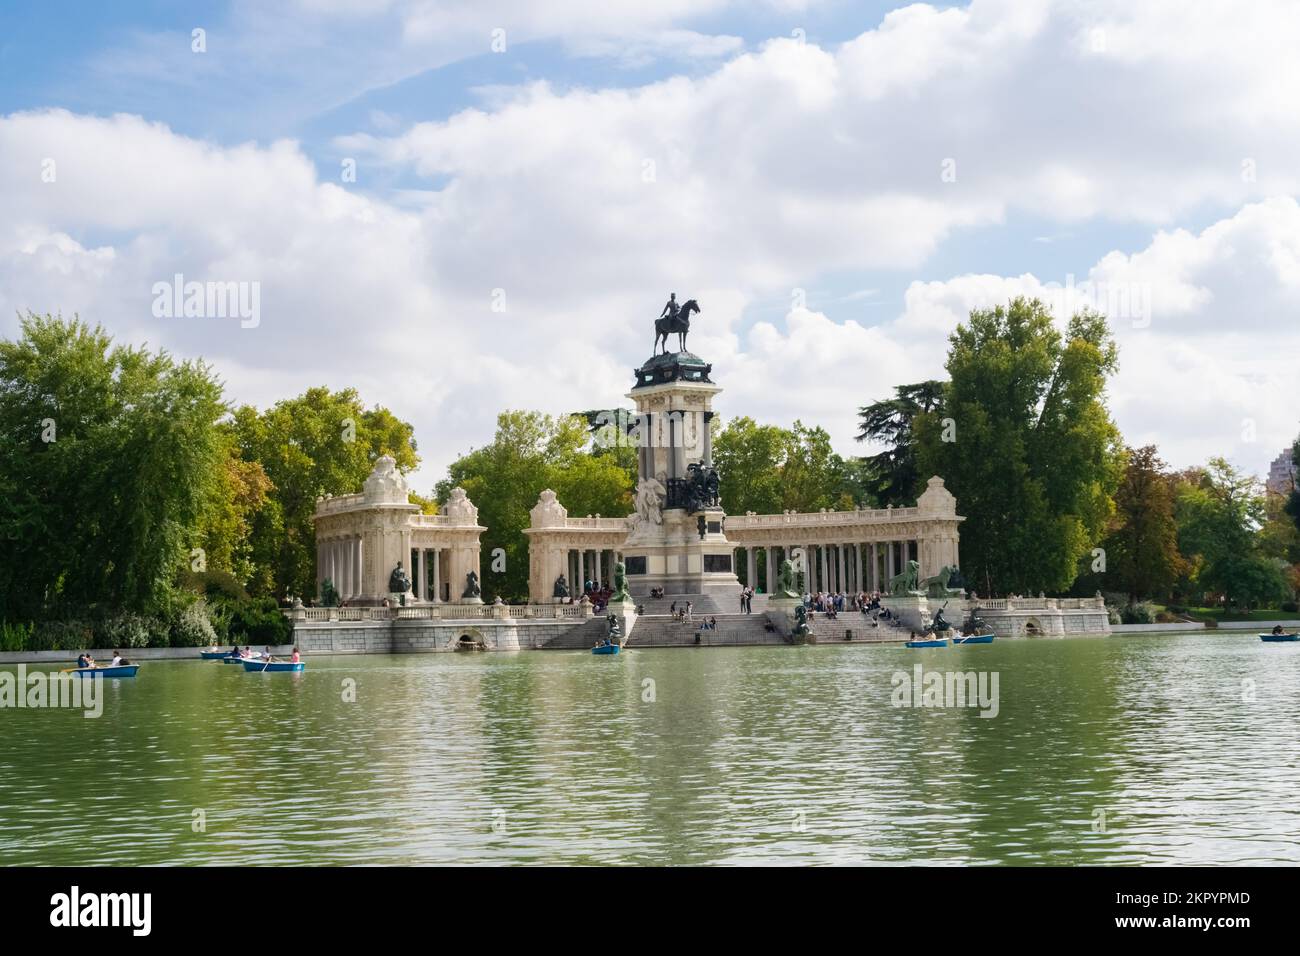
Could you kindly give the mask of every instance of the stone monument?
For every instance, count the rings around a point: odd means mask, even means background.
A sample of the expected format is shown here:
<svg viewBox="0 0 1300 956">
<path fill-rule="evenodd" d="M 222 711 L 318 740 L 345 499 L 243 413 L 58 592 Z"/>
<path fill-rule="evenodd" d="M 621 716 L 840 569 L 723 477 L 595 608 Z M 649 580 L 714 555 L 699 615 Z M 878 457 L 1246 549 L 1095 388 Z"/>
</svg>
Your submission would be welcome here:
<svg viewBox="0 0 1300 956">
<path fill-rule="evenodd" d="M 720 477 L 713 464 L 710 431 L 713 398 L 722 390 L 710 380 L 711 365 L 684 348 L 690 315 L 702 311 L 693 298 L 678 306 L 673 295 L 656 323 L 656 352 L 661 342 L 665 351 L 655 354 L 634 372 L 635 382 L 628 396 L 635 404 L 637 415 L 634 431 L 638 448 L 638 478 L 624 555 L 629 593 L 639 597 L 647 596 L 653 587 L 663 587 L 668 594 L 717 594 L 732 598 L 740 585 L 733 566 L 733 550 L 724 533 L 725 510 L 719 493 Z M 668 352 L 667 338 L 677 332 L 682 351 Z"/>
</svg>

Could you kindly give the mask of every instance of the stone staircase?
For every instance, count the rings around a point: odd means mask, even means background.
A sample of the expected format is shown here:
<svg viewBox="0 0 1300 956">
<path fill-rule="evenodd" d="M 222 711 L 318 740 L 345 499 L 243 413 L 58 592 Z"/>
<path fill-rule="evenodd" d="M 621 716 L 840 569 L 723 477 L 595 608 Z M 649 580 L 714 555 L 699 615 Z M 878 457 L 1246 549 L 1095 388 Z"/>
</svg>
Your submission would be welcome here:
<svg viewBox="0 0 1300 956">
<path fill-rule="evenodd" d="M 701 646 L 783 645 L 785 641 L 778 632 L 766 630 L 767 617 L 757 611 L 758 600 L 756 596 L 754 613 L 749 614 L 709 612 L 695 615 L 691 623 L 683 623 L 666 614 L 646 614 L 638 618 L 627 642 L 629 648 L 677 646 L 695 646 L 695 635 L 699 634 Z M 717 630 L 699 630 L 701 620 L 711 617 L 717 620 Z"/>
<path fill-rule="evenodd" d="M 542 649 L 570 650 L 575 649 L 590 649 L 607 635 L 608 626 L 604 614 L 595 617 L 563 632 L 542 645 Z"/>
<path fill-rule="evenodd" d="M 675 602 L 680 609 L 688 601 L 693 604 L 693 615 L 697 620 L 702 614 L 706 617 L 715 616 L 746 616 L 740 613 L 739 588 L 735 592 L 703 594 L 669 594 L 662 598 L 635 597 L 633 600 L 644 608 L 644 614 L 648 616 L 669 615 L 669 609 Z M 767 609 L 768 596 L 761 594 L 754 594 L 752 601 L 752 616 L 761 617 Z"/>
<path fill-rule="evenodd" d="M 871 617 L 865 617 L 858 611 L 845 611 L 840 613 L 837 620 L 830 620 L 822 613 L 815 614 L 809 623 L 809 627 L 818 644 L 877 643 L 905 642 L 910 639 L 910 629 L 893 622 L 879 621 L 879 627 L 872 627 Z M 846 640 L 846 631 L 851 635 L 851 640 Z"/>
</svg>

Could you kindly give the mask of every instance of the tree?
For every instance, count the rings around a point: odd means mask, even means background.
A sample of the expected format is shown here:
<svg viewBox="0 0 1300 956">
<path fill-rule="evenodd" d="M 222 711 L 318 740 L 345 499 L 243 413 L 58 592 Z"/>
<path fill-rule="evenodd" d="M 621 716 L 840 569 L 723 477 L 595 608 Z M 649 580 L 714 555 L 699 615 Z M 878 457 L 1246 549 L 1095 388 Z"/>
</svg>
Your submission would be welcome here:
<svg viewBox="0 0 1300 956">
<path fill-rule="evenodd" d="M 381 406 L 367 411 L 354 388 L 335 392 L 317 386 L 292 399 L 282 400 L 262 413 L 251 406 L 240 407 L 234 414 L 232 426 L 242 459 L 259 463 L 274 487 L 267 502 L 252 518 L 251 551 L 254 568 L 249 586 L 253 593 L 278 597 L 316 593 L 316 555 L 313 516 L 318 495 L 358 492 L 378 457 L 389 454 L 396 459 L 398 469 L 406 473 L 419 463 L 412 427 Z"/>
<path fill-rule="evenodd" d="M 942 413 L 944 383 L 935 379 L 923 382 L 895 387 L 895 397 L 862 407 L 859 411 L 861 422 L 857 440 L 886 446 L 884 451 L 862 458 L 866 468 L 866 485 L 880 505 L 906 506 L 914 503 L 922 488 L 923 480 L 917 461 L 913 427 L 916 417 L 921 414 Z"/>
<path fill-rule="evenodd" d="M 579 416 L 554 417 L 531 411 L 507 411 L 499 414 L 494 441 L 463 456 L 449 466 L 448 477 L 436 485 L 435 497 L 444 502 L 454 487 L 461 486 L 479 508 L 479 522 L 487 528 L 481 539 L 484 595 L 489 598 L 498 595 L 510 601 L 527 597 L 529 567 L 525 529 L 530 523 L 530 512 L 542 490 L 551 488 L 571 515 L 625 516 L 631 512 L 635 473 L 635 450 L 593 444 L 586 420 Z M 505 554 L 504 570 L 497 571 L 490 556 L 500 548 Z"/>
<path fill-rule="evenodd" d="M 1129 450 L 1123 476 L 1115 495 L 1116 515 L 1114 527 L 1104 543 L 1106 563 L 1105 580 L 1118 582 L 1118 588 L 1128 593 L 1130 605 L 1145 597 L 1166 596 L 1182 570 L 1184 562 L 1178 548 L 1178 529 L 1174 513 L 1174 488 L 1172 476 L 1167 473 L 1155 447 L 1151 445 Z"/>
<path fill-rule="evenodd" d="M 759 425 L 750 417 L 737 417 L 718 432 L 713 447 L 713 456 L 720 475 L 722 502 L 729 514 L 741 514 L 750 511 L 762 514 L 779 513 L 786 510 L 805 511 L 852 508 L 863 492 L 861 471 L 833 451 L 828 433 L 820 427 L 807 427 L 797 420 L 790 429 L 769 425 Z"/>
<path fill-rule="evenodd" d="M 191 561 L 191 566 L 200 571 L 227 572 L 243 587 L 247 587 L 254 576 L 253 531 L 255 517 L 268 503 L 273 487 L 260 463 L 242 459 L 232 430 L 228 424 L 221 429 L 222 453 L 210 494 L 199 520 L 195 535 L 195 545 L 202 550 L 202 562 Z"/>
<path fill-rule="evenodd" d="M 967 519 L 961 528 L 963 571 L 973 584 L 1007 592 L 1064 591 L 1075 579 L 1081 559 L 1099 542 L 1110 520 L 1123 462 L 1119 434 L 1104 406 L 1104 385 L 1117 364 L 1117 350 L 1103 317 L 1088 310 L 1071 318 L 1063 336 L 1043 303 L 1018 297 L 1005 306 L 975 311 L 951 335 L 942 412 L 918 412 L 913 423 L 920 473 L 942 475 Z"/>
<path fill-rule="evenodd" d="M 1192 470 L 1181 477 L 1177 492 L 1176 512 L 1178 519 L 1180 548 L 1196 570 L 1192 584 L 1201 591 L 1220 594 L 1227 605 L 1255 606 L 1283 599 L 1289 589 L 1280 561 L 1262 552 L 1259 532 L 1266 514 L 1264 497 L 1259 481 L 1253 476 L 1240 471 L 1223 458 L 1215 457 L 1204 468 Z"/>
<path fill-rule="evenodd" d="M 720 495 L 728 513 L 741 514 L 751 511 L 762 514 L 780 513 L 783 506 L 780 469 L 788 449 L 787 432 L 777 426 L 757 424 L 752 418 L 742 416 L 732 419 L 719 431 L 713 444 L 713 459 L 720 475 Z"/>
<path fill-rule="evenodd" d="M 149 614 L 168 607 L 177 575 L 220 473 L 224 446 L 216 424 L 225 411 L 220 384 L 203 362 L 176 362 L 166 352 L 114 345 L 108 334 L 79 320 L 29 313 L 21 319 L 18 341 L 0 341 L 0 536 L 6 540 L 6 559 L 0 563 L 0 616 L 22 621 L 98 606 Z"/>
</svg>

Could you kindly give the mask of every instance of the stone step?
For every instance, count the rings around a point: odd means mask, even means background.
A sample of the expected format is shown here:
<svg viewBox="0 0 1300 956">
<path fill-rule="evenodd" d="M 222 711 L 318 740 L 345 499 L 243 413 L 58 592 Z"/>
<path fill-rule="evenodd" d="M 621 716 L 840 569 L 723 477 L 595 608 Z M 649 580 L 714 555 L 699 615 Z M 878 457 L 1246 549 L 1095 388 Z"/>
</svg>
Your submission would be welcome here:
<svg viewBox="0 0 1300 956">
<path fill-rule="evenodd" d="M 767 631 L 767 621 L 765 615 L 757 613 L 738 614 L 710 614 L 696 615 L 690 623 L 681 622 L 666 614 L 644 615 L 638 618 L 628 641 L 628 647 L 671 646 L 694 646 L 695 638 L 698 633 L 700 646 L 782 644 L 784 640 L 777 631 Z M 717 629 L 702 630 L 699 625 L 707 618 L 716 618 Z"/>
<path fill-rule="evenodd" d="M 680 607 L 689 600 L 693 605 L 694 615 L 719 616 L 725 614 L 740 614 L 740 595 L 738 590 L 733 593 L 683 594 L 669 594 L 662 598 L 638 597 L 634 599 L 638 605 L 642 606 L 644 615 L 667 615 L 674 602 Z M 751 605 L 753 614 L 760 614 L 767 609 L 767 595 L 754 594 Z"/>
<path fill-rule="evenodd" d="M 543 645 L 541 649 L 577 649 L 590 648 L 606 636 L 608 626 L 605 617 L 601 615 L 565 631 Z"/>
</svg>

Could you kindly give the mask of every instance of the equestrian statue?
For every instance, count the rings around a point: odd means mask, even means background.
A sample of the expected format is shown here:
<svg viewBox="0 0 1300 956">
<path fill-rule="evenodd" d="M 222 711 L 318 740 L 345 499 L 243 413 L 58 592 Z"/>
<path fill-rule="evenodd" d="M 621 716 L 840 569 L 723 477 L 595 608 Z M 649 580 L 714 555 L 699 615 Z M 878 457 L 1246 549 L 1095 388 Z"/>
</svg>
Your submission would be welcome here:
<svg viewBox="0 0 1300 956">
<path fill-rule="evenodd" d="M 654 354 L 658 353 L 661 340 L 664 354 L 667 354 L 667 343 L 669 334 L 676 332 L 679 336 L 679 351 L 685 351 L 686 337 L 689 331 L 691 314 L 701 312 L 700 308 L 693 298 L 679 305 L 676 300 L 676 294 L 672 293 L 655 324 L 656 334 L 654 345 Z"/>
</svg>

